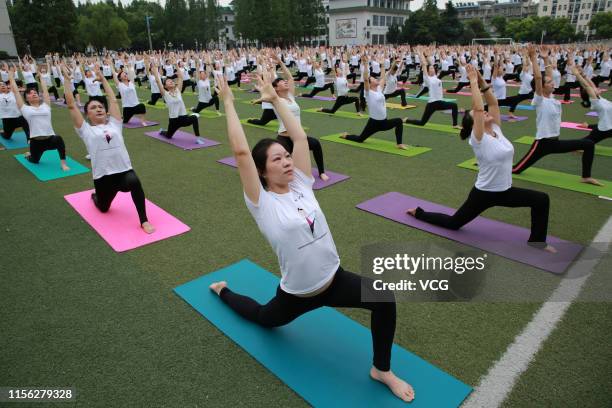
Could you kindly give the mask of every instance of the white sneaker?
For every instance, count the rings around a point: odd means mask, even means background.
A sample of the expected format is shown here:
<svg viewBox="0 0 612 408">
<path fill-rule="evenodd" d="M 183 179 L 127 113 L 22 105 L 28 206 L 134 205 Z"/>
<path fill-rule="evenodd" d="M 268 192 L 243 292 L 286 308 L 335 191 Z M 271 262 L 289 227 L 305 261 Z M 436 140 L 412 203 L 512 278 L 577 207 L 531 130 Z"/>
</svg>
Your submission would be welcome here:
<svg viewBox="0 0 612 408">
<path fill-rule="evenodd" d="M 191 113 L 191 117 L 192 116 L 199 118 L 200 116 L 200 114 L 196 113 Z"/>
<path fill-rule="evenodd" d="M 91 158 L 90 154 L 88 154 L 84 157 L 88 160 L 91 160 Z"/>
<path fill-rule="evenodd" d="M 206 144 L 205 140 L 201 137 L 197 137 L 196 140 L 196 144 L 202 145 Z"/>
</svg>

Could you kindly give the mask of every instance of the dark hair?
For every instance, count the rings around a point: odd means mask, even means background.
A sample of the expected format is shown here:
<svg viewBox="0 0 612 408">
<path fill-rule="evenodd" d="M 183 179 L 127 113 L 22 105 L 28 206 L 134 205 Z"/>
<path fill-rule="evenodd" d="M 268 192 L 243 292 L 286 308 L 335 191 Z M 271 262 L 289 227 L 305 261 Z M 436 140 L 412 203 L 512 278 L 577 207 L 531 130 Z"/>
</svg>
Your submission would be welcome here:
<svg viewBox="0 0 612 408">
<path fill-rule="evenodd" d="M 470 110 L 466 110 L 463 117 L 462 122 L 462 128 L 460 132 L 460 138 L 463 140 L 467 139 L 470 135 L 472 131 L 474 121 L 472 115 L 470 114 Z"/>
<path fill-rule="evenodd" d="M 272 82 L 272 85 L 275 89 L 276 88 L 279 82 L 283 80 L 283 79 L 279 77 L 279 78 L 274 79 Z"/>
<path fill-rule="evenodd" d="M 101 96 L 91 96 L 87 102 L 84 107 L 84 113 L 87 114 L 90 103 L 96 101 L 100 103 L 104 106 L 105 111 L 108 111 L 108 106 L 106 98 L 105 98 Z"/>
<path fill-rule="evenodd" d="M 27 105 L 29 105 L 29 103 L 27 100 L 27 95 L 33 91 L 37 94 L 38 94 L 38 92 L 35 87 L 31 86 L 26 86 L 26 88 L 24 92 L 24 97 L 26 106 Z"/>
<path fill-rule="evenodd" d="M 282 146 L 286 149 L 286 146 L 275 139 L 268 138 L 264 138 L 259 141 L 255 145 L 252 150 L 252 156 L 256 166 L 261 184 L 266 188 L 268 187 L 266 181 L 263 176 L 266 170 L 266 164 L 268 155 L 268 151 L 270 147 L 274 144 L 278 144 Z"/>
</svg>

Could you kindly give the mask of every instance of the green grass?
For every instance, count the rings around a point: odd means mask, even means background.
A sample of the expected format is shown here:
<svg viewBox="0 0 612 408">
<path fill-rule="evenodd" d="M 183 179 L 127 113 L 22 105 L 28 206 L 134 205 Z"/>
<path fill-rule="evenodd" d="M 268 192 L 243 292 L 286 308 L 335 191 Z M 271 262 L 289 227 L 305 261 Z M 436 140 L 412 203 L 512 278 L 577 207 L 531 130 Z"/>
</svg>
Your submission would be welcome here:
<svg viewBox="0 0 612 408">
<path fill-rule="evenodd" d="M 278 275 L 277 259 L 246 209 L 237 172 L 215 161 L 231 154 L 226 137 L 225 118 L 199 118 L 202 135 L 224 142 L 217 148 L 186 152 L 143 136 L 144 129 L 123 130 L 127 147 L 148 198 L 192 227 L 189 233 L 118 255 L 64 202 L 63 195 L 92 188 L 91 173 L 41 184 L 11 156 L 22 151 L 0 152 L 3 195 L 0 201 L 2 244 L 0 251 L 2 261 L 0 386 L 72 386 L 78 389 L 79 407 L 306 406 L 306 402 L 171 292 L 174 287 L 246 257 Z M 371 243 L 426 242 L 448 245 L 447 240 L 356 210 L 354 205 L 380 194 L 395 190 L 453 207 L 461 206 L 477 175 L 455 166 L 473 156 L 471 148 L 454 134 L 404 127 L 404 143 L 432 148 L 427 154 L 406 158 L 322 141 L 327 167 L 351 176 L 350 180 L 317 192 L 345 268 L 359 273 L 361 248 Z M 395 341 L 470 385 L 474 386 L 522 329 L 560 278 L 497 256 L 490 256 L 494 269 L 488 283 L 502 291 L 522 285 L 539 295 L 538 301 L 526 303 L 429 303 L 399 302 Z M 506 401 L 507 407 L 552 406 L 602 407 L 611 405 L 610 368 L 612 364 L 609 341 L 612 335 L 610 302 L 575 304 Z M 517 180 L 514 185 L 546 192 L 551 198 L 549 234 L 588 245 L 610 214 L 610 202 L 587 195 Z M 366 121 L 302 113 L 302 122 L 314 138 L 341 132 L 359 133 Z M 68 154 L 86 165 L 85 148 L 73 129 L 66 109 L 53 106 L 54 130 L 65 138 Z M 537 162 L 537 167 L 578 174 L 580 163 L 577 155 L 551 155 Z M 529 209 L 492 208 L 485 216 L 528 228 Z M 530 120 L 503 124 L 504 133 L 510 140 L 535 133 L 535 112 L 525 111 Z M 592 176 L 608 180 L 612 171 L 612 157 L 596 157 Z M 576 104 L 563 106 L 563 120 L 583 122 L 585 110 Z M 261 106 L 236 103 L 241 118 L 260 117 Z M 389 117 L 420 117 L 425 103 L 416 100 L 417 108 L 405 112 L 389 110 Z M 274 133 L 253 127 L 244 127 L 250 143 Z M 356 321 L 369 326 L 369 311 L 341 310 Z M 148 109 L 147 117 L 167 126 L 167 110 Z M 303 100 L 299 102 L 303 109 L 331 106 L 332 102 Z M 450 116 L 435 112 L 432 123 L 450 124 Z M 609 270 L 599 268 L 591 279 L 605 282 Z M 584 133 L 562 128 L 562 137 L 582 137 Z M 516 144 L 515 161 L 530 147 Z M 195 106 L 197 97 L 185 94 L 186 107 Z M 469 108 L 469 97 L 457 96 L 460 107 Z M 394 142 L 392 131 L 375 137 Z M 612 147 L 612 139 L 602 144 Z"/>
</svg>

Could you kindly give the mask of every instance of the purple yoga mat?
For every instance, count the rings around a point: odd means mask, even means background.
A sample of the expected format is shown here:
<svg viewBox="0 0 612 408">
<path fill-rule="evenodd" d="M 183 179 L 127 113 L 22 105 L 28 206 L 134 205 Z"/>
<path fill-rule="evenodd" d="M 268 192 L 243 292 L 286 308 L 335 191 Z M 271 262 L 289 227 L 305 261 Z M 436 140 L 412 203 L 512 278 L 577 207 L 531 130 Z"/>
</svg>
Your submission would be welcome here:
<svg viewBox="0 0 612 408">
<path fill-rule="evenodd" d="M 63 102 L 58 101 L 54 100 L 50 101 L 55 105 L 60 107 L 67 108 L 67 105 Z M 79 109 L 83 114 L 84 112 L 84 107 L 82 106 L 80 106 Z"/>
<path fill-rule="evenodd" d="M 526 245 L 530 233 L 529 229 L 493 220 L 480 216 L 457 231 L 447 229 L 420 221 L 405 213 L 407 209 L 420 207 L 427 211 L 444 213 L 452 215 L 455 211 L 454 209 L 396 192 L 390 192 L 374 198 L 357 205 L 357 208 L 409 226 L 505 257 L 552 273 L 559 274 L 563 273 L 582 250 L 582 245 L 550 236 L 547 237 L 547 242 L 558 250 L 557 255 Z"/>
<path fill-rule="evenodd" d="M 598 112 L 594 111 L 592 111 L 585 114 L 587 115 L 585 116 L 598 117 Z"/>
<path fill-rule="evenodd" d="M 171 139 L 165 137 L 160 135 L 158 131 L 152 132 L 145 132 L 145 135 L 186 150 L 191 150 L 205 148 L 219 145 L 222 143 L 212 140 L 208 139 L 204 139 L 206 143 L 201 145 L 196 143 L 196 139 L 195 135 L 185 132 L 178 130 Z"/>
<path fill-rule="evenodd" d="M 328 170 L 325 172 L 329 177 L 329 181 L 324 181 L 319 178 L 319 174 L 317 168 L 312 168 L 312 174 L 315 179 L 313 190 L 318 190 L 332 185 L 341 182 L 350 178 L 350 177 L 345 175 L 333 172 Z M 235 159 L 233 156 L 228 157 L 217 160 L 217 162 L 233 167 L 237 167 Z"/>
<path fill-rule="evenodd" d="M 127 123 L 122 124 L 126 128 L 131 128 L 129 129 L 137 128 L 141 128 L 143 127 L 141 123 L 137 120 L 133 118 Z M 154 121 L 146 120 L 147 125 L 145 127 L 157 126 L 160 123 Z"/>
</svg>

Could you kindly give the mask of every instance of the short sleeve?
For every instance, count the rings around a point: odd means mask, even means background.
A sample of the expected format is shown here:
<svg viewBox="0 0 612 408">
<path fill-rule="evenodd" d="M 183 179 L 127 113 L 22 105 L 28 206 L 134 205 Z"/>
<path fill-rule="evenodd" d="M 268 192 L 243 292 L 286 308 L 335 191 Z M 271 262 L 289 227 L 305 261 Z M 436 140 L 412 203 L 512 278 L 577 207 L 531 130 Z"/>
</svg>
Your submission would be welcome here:
<svg viewBox="0 0 612 408">
<path fill-rule="evenodd" d="M 90 133 L 90 127 L 89 123 L 86 122 L 88 121 L 83 120 L 80 128 L 74 128 L 81 139 L 86 140 L 87 137 Z"/>
<path fill-rule="evenodd" d="M 259 194 L 258 203 L 256 204 L 252 202 L 243 190 L 243 194 L 247 208 L 249 209 L 249 211 L 255 219 L 259 219 L 263 217 L 265 213 L 269 211 L 271 207 L 271 200 L 273 200 L 270 193 L 260 184 L 260 189 Z"/>
<path fill-rule="evenodd" d="M 543 96 L 538 94 L 535 94 L 533 99 L 532 101 L 532 105 L 537 106 L 541 105 L 543 101 Z"/>
<path fill-rule="evenodd" d="M 123 129 L 123 124 L 122 120 L 120 120 L 112 116 L 109 116 L 109 124 L 113 129 L 119 133 L 122 133 Z"/>
</svg>

